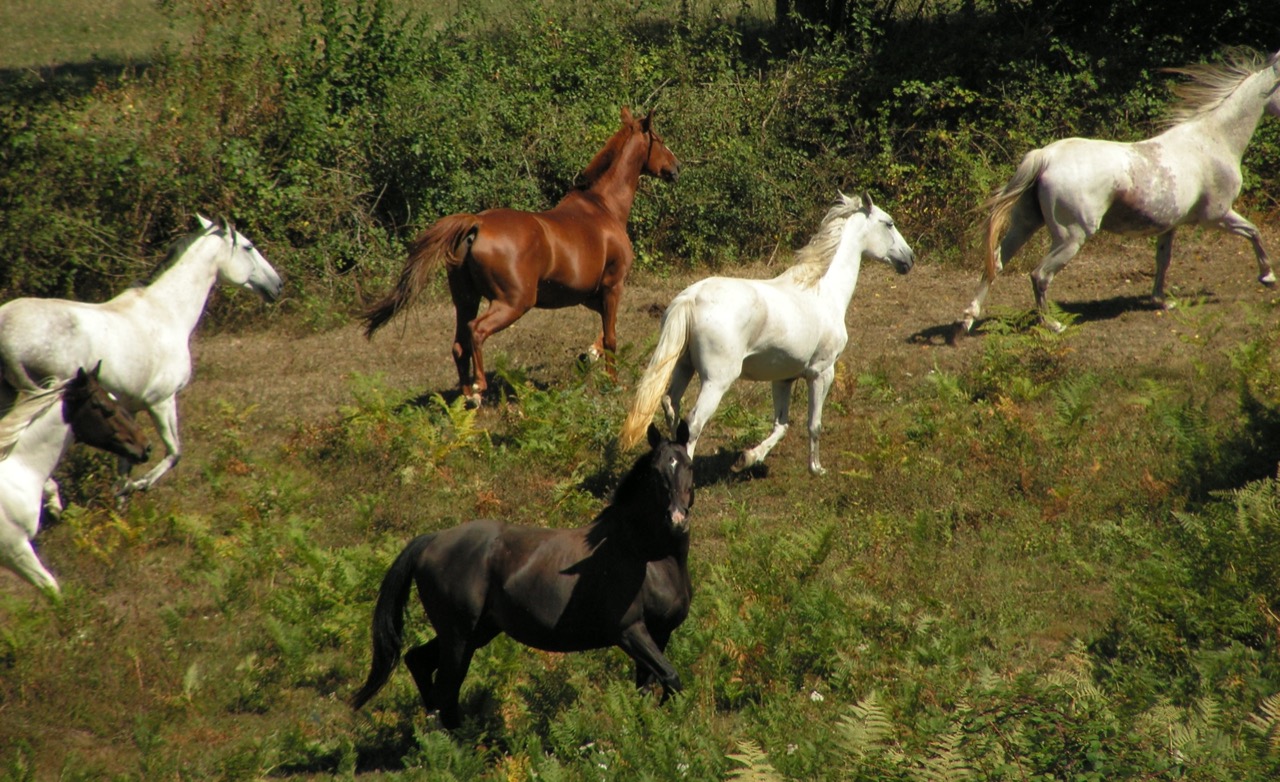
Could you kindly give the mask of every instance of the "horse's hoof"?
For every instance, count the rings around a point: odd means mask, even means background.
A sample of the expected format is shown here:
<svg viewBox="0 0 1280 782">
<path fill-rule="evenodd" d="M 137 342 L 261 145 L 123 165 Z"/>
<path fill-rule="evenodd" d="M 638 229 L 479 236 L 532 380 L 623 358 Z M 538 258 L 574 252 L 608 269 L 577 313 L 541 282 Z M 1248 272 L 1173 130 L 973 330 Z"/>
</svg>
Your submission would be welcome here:
<svg viewBox="0 0 1280 782">
<path fill-rule="evenodd" d="M 1259 282 L 1268 287 L 1274 287 L 1276 284 L 1276 277 L 1274 273 L 1271 272 L 1259 278 Z"/>
<path fill-rule="evenodd" d="M 482 405 L 483 393 L 478 391 L 465 395 L 465 405 L 467 409 L 479 409 Z"/>
</svg>

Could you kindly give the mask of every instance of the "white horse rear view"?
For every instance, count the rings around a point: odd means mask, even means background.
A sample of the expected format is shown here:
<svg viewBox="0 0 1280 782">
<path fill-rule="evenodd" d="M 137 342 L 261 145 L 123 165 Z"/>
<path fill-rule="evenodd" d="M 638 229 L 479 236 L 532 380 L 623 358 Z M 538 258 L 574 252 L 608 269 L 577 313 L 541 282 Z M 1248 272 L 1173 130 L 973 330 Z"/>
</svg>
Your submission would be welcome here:
<svg viewBox="0 0 1280 782">
<path fill-rule="evenodd" d="M 148 287 L 129 289 L 105 303 L 94 304 L 55 299 L 20 298 L 0 306 L 0 414 L 18 391 L 36 392 L 47 379 L 68 379 L 81 367 L 103 362 L 101 383 L 131 410 L 147 410 L 166 449 L 166 457 L 140 479 L 123 484 L 121 493 L 148 488 L 181 458 L 175 395 L 188 383 L 191 373 L 190 336 L 202 314 L 211 288 L 217 280 L 253 290 L 271 302 L 279 295 L 283 283 L 252 243 L 227 223 L 214 224 L 200 216 L 201 228 L 176 246 L 174 263 Z"/>
<path fill-rule="evenodd" d="M 730 385 L 740 377 L 773 383 L 774 427 L 767 439 L 741 456 L 740 469 L 761 462 L 787 431 L 791 388 L 796 379 L 805 378 L 809 391 L 809 470 L 816 475 L 824 471 L 819 461 L 818 444 L 823 404 L 834 375 L 834 365 L 849 340 L 844 318 L 857 282 L 862 256 L 891 264 L 900 275 L 910 271 L 915 256 L 887 213 L 875 206 L 867 194 L 853 198 L 841 195 L 807 246 L 798 252 L 799 261 L 771 281 L 713 277 L 691 285 L 675 297 L 664 314 L 658 343 L 640 383 L 620 437 L 624 448 L 632 447 L 646 430 L 661 401 L 671 427 L 677 425 L 681 397 L 696 372 L 702 385 L 690 415 L 688 452 L 692 458 L 698 437 Z"/>
<path fill-rule="evenodd" d="M 34 393 L 20 392 L 7 414 L 0 418 L 0 563 L 51 595 L 59 594 L 58 584 L 37 557 L 30 543 L 39 527 L 42 491 L 66 449 L 74 439 L 108 451 L 129 462 L 140 463 L 147 459 L 150 449 L 134 418 L 111 398 L 98 382 L 99 366 L 90 374 L 79 368 L 73 378 Z"/>
<path fill-rule="evenodd" d="M 1045 324 L 1057 331 L 1063 327 L 1048 315 L 1047 290 L 1053 278 L 1079 251 L 1087 239 L 1100 230 L 1135 236 L 1156 236 L 1156 266 L 1152 299 L 1163 306 L 1165 276 L 1170 262 L 1174 229 L 1181 224 L 1205 224 L 1248 239 L 1254 248 L 1260 282 L 1270 285 L 1276 281 L 1256 227 L 1231 208 L 1242 187 L 1240 162 L 1263 112 L 1280 116 L 1280 51 L 1264 61 L 1256 53 L 1239 50 L 1230 53 L 1230 63 L 1174 69 L 1191 79 L 1177 89 L 1182 101 L 1171 111 L 1169 129 L 1150 139 L 1133 144 L 1071 137 L 1028 153 L 1007 185 L 989 201 L 985 272 L 960 323 L 966 332 L 972 328 L 993 280 L 1006 263 L 1042 225 L 1048 228 L 1052 247 L 1030 274 L 1037 307 Z"/>
</svg>

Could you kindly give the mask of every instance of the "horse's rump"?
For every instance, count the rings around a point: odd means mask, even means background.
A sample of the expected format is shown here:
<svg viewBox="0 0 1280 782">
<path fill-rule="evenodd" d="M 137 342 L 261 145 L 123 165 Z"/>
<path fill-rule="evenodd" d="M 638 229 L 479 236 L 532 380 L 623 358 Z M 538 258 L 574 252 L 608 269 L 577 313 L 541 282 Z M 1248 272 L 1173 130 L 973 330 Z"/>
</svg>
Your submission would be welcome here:
<svg viewBox="0 0 1280 782">
<path fill-rule="evenodd" d="M 473 242 L 481 220 L 475 214 L 461 213 L 444 217 L 422 232 L 410 245 L 408 259 L 395 286 L 385 297 L 367 309 L 363 317 L 366 323 L 365 336 L 370 336 L 416 299 L 428 282 L 431 271 L 442 261 L 450 266 L 460 266 L 467 254 L 461 245 Z"/>
</svg>

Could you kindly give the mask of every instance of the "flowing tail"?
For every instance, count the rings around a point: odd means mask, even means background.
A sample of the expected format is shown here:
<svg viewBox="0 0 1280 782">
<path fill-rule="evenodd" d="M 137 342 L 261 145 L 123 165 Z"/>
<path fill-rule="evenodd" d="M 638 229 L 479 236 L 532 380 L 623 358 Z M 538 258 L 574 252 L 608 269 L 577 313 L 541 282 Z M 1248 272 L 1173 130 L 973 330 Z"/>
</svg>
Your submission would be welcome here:
<svg viewBox="0 0 1280 782">
<path fill-rule="evenodd" d="M 1041 148 L 1026 154 L 1012 177 L 1000 192 L 989 199 L 983 206 L 989 211 L 986 244 L 986 262 L 984 272 L 984 281 L 989 284 L 995 279 L 1002 263 L 999 253 L 1000 242 L 1009 225 L 1011 213 L 1021 198 L 1037 184 L 1048 163 L 1048 157 Z"/>
<path fill-rule="evenodd" d="M 370 673 L 364 685 L 351 699 L 352 708 L 359 709 L 384 686 L 399 661 L 403 643 L 404 613 L 416 567 L 417 560 L 421 552 L 435 538 L 433 534 L 419 536 L 410 541 L 394 561 L 384 577 L 376 603 L 372 625 L 372 644 L 373 654 Z"/>
<path fill-rule="evenodd" d="M 368 339 L 381 327 L 415 300 L 428 281 L 431 270 L 442 260 L 452 266 L 460 265 L 465 257 L 479 227 L 479 219 L 476 215 L 463 213 L 444 217 L 420 234 L 410 247 L 407 261 L 394 288 L 382 299 L 367 309 L 363 316 L 366 326 L 365 335 Z"/>
<path fill-rule="evenodd" d="M 678 296 L 670 305 L 663 317 L 659 339 L 646 369 L 638 385 L 636 394 L 622 428 L 620 442 L 622 449 L 629 449 L 641 440 L 645 434 L 656 410 L 666 392 L 676 362 L 685 351 L 688 341 L 693 312 L 693 298 Z"/>
</svg>

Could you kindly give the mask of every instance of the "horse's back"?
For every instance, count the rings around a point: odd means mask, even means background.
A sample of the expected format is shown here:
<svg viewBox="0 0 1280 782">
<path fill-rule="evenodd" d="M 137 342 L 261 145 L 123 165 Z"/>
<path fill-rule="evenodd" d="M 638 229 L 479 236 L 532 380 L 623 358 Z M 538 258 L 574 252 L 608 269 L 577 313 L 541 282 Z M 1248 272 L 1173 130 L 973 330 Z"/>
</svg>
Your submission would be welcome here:
<svg viewBox="0 0 1280 782">
<path fill-rule="evenodd" d="M 693 328 L 688 350 L 700 375 L 732 372 L 753 380 L 780 380 L 801 376 L 821 344 L 839 336 L 844 324 L 828 323 L 819 308 L 813 292 L 773 280 L 755 280 L 714 276 L 695 284 L 683 292 L 693 309 Z"/>
<path fill-rule="evenodd" d="M 31 390 L 37 388 L 49 378 L 65 379 L 71 377 L 78 368 L 85 366 L 94 340 L 100 329 L 95 327 L 91 305 L 59 299 L 19 298 L 0 306 L 0 370 L 9 386 Z"/>
<path fill-rule="evenodd" d="M 612 259 L 630 265 L 630 244 L 624 228 L 604 210 L 584 199 L 568 197 L 551 210 L 536 213 L 510 209 L 487 210 L 478 215 L 481 221 L 470 253 L 488 275 L 500 274 L 516 280 L 523 285 L 537 284 L 536 306 L 550 308 L 576 305 L 597 295 L 601 286 L 615 284 L 608 268 Z M 625 276 L 627 268 L 619 268 L 612 276 Z M 493 280 L 495 288 L 501 282 Z"/>
</svg>

